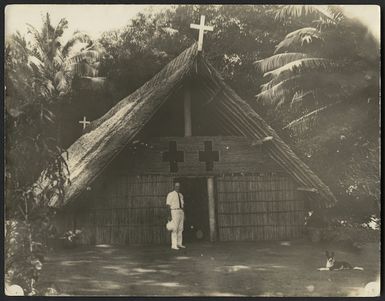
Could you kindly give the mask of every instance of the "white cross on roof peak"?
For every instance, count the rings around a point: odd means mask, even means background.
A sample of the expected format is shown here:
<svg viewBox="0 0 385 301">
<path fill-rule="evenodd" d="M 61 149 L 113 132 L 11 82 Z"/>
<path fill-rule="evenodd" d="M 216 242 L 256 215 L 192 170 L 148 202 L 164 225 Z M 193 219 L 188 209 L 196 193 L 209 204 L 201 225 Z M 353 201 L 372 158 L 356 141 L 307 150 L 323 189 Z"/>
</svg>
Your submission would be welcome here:
<svg viewBox="0 0 385 301">
<path fill-rule="evenodd" d="M 203 45 L 203 41 L 204 31 L 213 31 L 214 27 L 212 26 L 208 26 L 204 25 L 205 21 L 205 16 L 203 15 L 201 15 L 200 22 L 200 24 L 190 24 L 190 28 L 196 29 L 199 30 L 198 45 L 198 51 L 202 51 Z"/>
</svg>

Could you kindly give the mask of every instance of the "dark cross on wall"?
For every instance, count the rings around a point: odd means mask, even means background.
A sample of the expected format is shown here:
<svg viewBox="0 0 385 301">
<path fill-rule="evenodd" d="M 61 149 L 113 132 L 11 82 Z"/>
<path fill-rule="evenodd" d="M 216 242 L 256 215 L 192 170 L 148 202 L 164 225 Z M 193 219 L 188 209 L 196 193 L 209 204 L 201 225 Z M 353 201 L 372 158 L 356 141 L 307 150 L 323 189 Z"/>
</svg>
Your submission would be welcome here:
<svg viewBox="0 0 385 301">
<path fill-rule="evenodd" d="M 163 153 L 163 161 L 168 161 L 170 164 L 170 172 L 177 172 L 178 170 L 178 162 L 184 162 L 184 152 L 182 151 L 177 151 L 177 146 L 176 141 L 169 141 L 169 151 Z"/>
<path fill-rule="evenodd" d="M 199 161 L 207 163 L 206 164 L 206 171 L 212 171 L 214 166 L 214 161 L 219 161 L 219 152 L 217 151 L 213 151 L 212 148 L 212 142 L 210 141 L 205 141 L 204 144 L 204 151 L 199 151 Z"/>
</svg>

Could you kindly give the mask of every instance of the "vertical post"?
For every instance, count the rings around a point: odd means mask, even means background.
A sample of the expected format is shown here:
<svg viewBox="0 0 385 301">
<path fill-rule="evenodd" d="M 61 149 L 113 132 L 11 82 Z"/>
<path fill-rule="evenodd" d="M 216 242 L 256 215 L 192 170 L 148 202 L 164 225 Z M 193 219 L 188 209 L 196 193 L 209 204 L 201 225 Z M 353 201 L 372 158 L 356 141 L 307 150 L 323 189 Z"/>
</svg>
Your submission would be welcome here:
<svg viewBox="0 0 385 301">
<path fill-rule="evenodd" d="M 215 241 L 216 239 L 216 228 L 215 209 L 214 188 L 214 176 L 213 178 L 212 176 L 207 178 L 207 182 L 208 200 L 209 221 L 210 237 L 210 241 Z"/>
<path fill-rule="evenodd" d="M 186 86 L 184 92 L 184 125 L 185 137 L 189 137 L 192 136 L 192 127 L 191 108 L 191 95 L 190 90 L 188 86 Z"/>
</svg>

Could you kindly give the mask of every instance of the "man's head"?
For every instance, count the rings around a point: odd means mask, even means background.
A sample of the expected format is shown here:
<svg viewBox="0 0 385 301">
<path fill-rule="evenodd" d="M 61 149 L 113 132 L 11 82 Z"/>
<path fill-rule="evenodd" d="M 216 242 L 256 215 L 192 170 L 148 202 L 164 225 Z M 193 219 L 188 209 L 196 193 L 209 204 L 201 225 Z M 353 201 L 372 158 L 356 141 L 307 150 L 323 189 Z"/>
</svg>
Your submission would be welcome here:
<svg viewBox="0 0 385 301">
<path fill-rule="evenodd" d="M 174 185 L 174 190 L 178 192 L 180 191 L 180 182 L 175 182 Z"/>
</svg>

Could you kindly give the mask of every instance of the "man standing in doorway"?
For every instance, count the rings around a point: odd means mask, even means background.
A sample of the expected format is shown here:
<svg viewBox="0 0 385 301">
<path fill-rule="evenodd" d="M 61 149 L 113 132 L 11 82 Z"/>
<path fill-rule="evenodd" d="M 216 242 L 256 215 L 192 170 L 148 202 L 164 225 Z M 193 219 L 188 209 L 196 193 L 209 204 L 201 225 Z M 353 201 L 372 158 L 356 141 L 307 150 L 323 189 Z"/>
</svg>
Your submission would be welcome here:
<svg viewBox="0 0 385 301">
<path fill-rule="evenodd" d="M 170 208 L 170 216 L 174 225 L 174 229 L 171 233 L 171 241 L 172 243 L 171 248 L 175 250 L 179 250 L 181 248 L 185 248 L 182 243 L 182 236 L 184 221 L 184 213 L 183 209 L 184 205 L 183 195 L 179 192 L 180 190 L 180 183 L 175 181 L 174 186 L 174 190 L 168 193 L 166 203 Z"/>
</svg>

